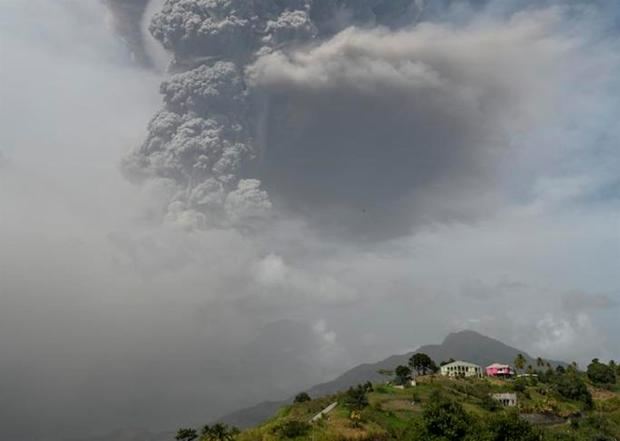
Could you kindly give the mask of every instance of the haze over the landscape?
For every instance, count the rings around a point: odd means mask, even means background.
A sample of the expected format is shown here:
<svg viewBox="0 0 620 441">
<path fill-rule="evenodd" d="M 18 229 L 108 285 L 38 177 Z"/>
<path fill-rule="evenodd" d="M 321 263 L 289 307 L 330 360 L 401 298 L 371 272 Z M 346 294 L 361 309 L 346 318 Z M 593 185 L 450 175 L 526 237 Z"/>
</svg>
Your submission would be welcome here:
<svg viewBox="0 0 620 441">
<path fill-rule="evenodd" d="M 615 0 L 164 0 L 0 0 L 0 439 L 56 441 L 126 428 L 164 430 L 205 421 L 264 400 L 280 400 L 317 383 L 330 380 L 351 367 L 442 340 L 449 331 L 477 330 L 536 356 L 583 363 L 594 357 L 619 360 L 620 242 L 620 7 Z"/>
</svg>

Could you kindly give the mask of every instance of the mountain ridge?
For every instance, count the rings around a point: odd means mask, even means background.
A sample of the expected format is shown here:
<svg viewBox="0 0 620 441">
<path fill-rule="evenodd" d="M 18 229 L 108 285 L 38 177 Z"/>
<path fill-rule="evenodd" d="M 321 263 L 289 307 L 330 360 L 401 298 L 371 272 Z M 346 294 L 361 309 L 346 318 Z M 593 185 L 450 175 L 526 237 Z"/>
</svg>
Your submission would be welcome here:
<svg viewBox="0 0 620 441">
<path fill-rule="evenodd" d="M 526 364 L 536 365 L 536 359 L 526 352 L 505 344 L 498 340 L 470 330 L 464 330 L 448 334 L 440 344 L 424 345 L 413 351 L 402 354 L 393 355 L 375 363 L 366 363 L 353 367 L 334 379 L 314 386 L 305 391 L 311 396 L 318 396 L 329 395 L 367 381 L 376 382 L 384 381 L 386 377 L 377 371 L 383 369 L 392 370 L 397 366 L 402 364 L 406 365 L 412 354 L 423 351 L 438 363 L 451 358 L 466 360 L 484 366 L 497 362 L 511 364 L 518 354 L 522 354 L 526 360 Z M 266 401 L 225 415 L 218 420 L 242 428 L 258 425 L 271 417 L 281 406 L 291 403 L 292 397 L 286 400 L 278 401 Z M 559 361 L 548 360 L 552 365 L 565 364 Z"/>
</svg>

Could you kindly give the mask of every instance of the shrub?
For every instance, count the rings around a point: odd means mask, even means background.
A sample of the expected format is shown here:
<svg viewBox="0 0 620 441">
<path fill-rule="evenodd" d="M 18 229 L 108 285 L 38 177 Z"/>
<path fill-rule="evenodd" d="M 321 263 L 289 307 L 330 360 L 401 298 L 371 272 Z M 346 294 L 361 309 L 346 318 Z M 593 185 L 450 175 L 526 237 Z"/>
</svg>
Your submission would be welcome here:
<svg viewBox="0 0 620 441">
<path fill-rule="evenodd" d="M 295 438 L 300 437 L 306 435 L 311 428 L 310 424 L 306 422 L 294 420 L 289 421 L 285 422 L 275 428 L 274 432 L 281 436 L 285 438 Z"/>
<path fill-rule="evenodd" d="M 492 412 L 497 411 L 500 407 L 500 405 L 497 400 L 493 399 L 490 395 L 486 395 L 482 398 L 481 403 L 481 407 L 486 410 Z"/>
<path fill-rule="evenodd" d="M 468 415 L 460 404 L 445 398 L 439 395 L 434 395 L 425 409 L 423 413 L 423 431 L 424 435 L 421 439 L 430 440 L 455 441 L 461 441 L 467 436 L 472 424 L 472 418 Z"/>
<path fill-rule="evenodd" d="M 554 380 L 554 386 L 556 391 L 565 398 L 582 402 L 587 408 L 591 408 L 593 405 L 592 397 L 584 381 L 575 374 L 565 374 L 556 376 Z"/>
<path fill-rule="evenodd" d="M 510 412 L 510 413 L 499 414 L 491 418 L 487 423 L 487 436 L 483 438 L 489 441 L 538 441 L 541 437 L 534 429 L 530 423 L 519 418 L 517 413 Z"/>
<path fill-rule="evenodd" d="M 600 363 L 598 359 L 594 359 L 591 364 L 587 368 L 587 375 L 590 380 L 594 383 L 601 384 L 616 384 L 616 374 L 615 369 L 603 363 Z"/>
<path fill-rule="evenodd" d="M 368 406 L 368 401 L 366 389 L 363 385 L 359 385 L 355 388 L 351 387 L 346 393 L 344 399 L 344 404 L 353 410 L 360 410 Z"/>
<path fill-rule="evenodd" d="M 380 385 L 376 387 L 375 390 L 377 393 L 380 393 L 385 394 L 383 393 L 388 393 L 388 391 L 387 387 L 383 385 Z"/>
<path fill-rule="evenodd" d="M 295 396 L 294 401 L 296 403 L 301 403 L 309 401 L 311 401 L 311 397 L 305 392 L 301 392 Z"/>
<path fill-rule="evenodd" d="M 526 389 L 526 380 L 523 378 L 517 378 L 514 382 L 513 387 L 514 391 L 523 393 Z"/>
</svg>

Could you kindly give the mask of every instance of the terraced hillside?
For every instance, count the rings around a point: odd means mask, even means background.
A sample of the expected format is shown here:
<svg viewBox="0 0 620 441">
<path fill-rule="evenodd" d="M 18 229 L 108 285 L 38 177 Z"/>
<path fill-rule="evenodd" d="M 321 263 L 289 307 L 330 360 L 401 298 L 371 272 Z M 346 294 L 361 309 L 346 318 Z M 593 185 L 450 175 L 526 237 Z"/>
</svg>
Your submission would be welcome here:
<svg viewBox="0 0 620 441">
<path fill-rule="evenodd" d="M 483 379 L 450 379 L 435 375 L 419 377 L 416 386 L 403 388 L 388 384 L 361 385 L 346 392 L 320 397 L 281 408 L 277 415 L 260 426 L 230 436 L 240 441 L 311 440 L 315 441 L 374 440 L 433 440 L 450 441 L 465 440 L 514 441 L 525 440 L 608 441 L 620 439 L 620 389 L 615 385 L 594 385 L 584 373 L 571 368 L 560 368 L 517 380 Z M 516 393 L 519 405 L 511 408 L 504 408 L 490 396 L 496 393 Z M 332 411 L 315 422 L 311 418 L 333 402 L 339 403 Z M 202 439 L 214 439 L 206 432 Z"/>
</svg>

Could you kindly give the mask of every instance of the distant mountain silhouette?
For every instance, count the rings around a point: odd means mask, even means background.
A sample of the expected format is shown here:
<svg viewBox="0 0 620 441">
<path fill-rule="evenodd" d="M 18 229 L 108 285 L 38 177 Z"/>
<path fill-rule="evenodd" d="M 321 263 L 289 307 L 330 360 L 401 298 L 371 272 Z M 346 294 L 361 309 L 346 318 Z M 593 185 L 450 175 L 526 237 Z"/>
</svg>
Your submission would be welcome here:
<svg viewBox="0 0 620 441">
<path fill-rule="evenodd" d="M 392 370 L 399 365 L 406 365 L 411 355 L 417 352 L 427 353 L 436 363 L 453 358 L 457 360 L 464 360 L 478 364 L 484 367 L 495 362 L 512 364 L 518 354 L 523 354 L 529 364 L 536 366 L 535 358 L 523 351 L 505 344 L 497 340 L 469 330 L 449 334 L 441 344 L 427 345 L 421 347 L 415 351 L 405 354 L 391 356 L 377 363 L 362 364 L 346 372 L 332 381 L 316 385 L 307 390 L 310 396 L 316 397 L 335 393 L 366 381 L 377 382 L 385 381 L 386 377 L 378 372 L 383 369 Z M 264 402 L 252 407 L 237 411 L 222 417 L 221 421 L 243 428 L 259 424 L 272 416 L 281 406 L 291 403 L 291 399 L 279 402 Z M 565 364 L 557 361 L 549 361 L 552 365 Z"/>
</svg>

